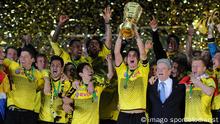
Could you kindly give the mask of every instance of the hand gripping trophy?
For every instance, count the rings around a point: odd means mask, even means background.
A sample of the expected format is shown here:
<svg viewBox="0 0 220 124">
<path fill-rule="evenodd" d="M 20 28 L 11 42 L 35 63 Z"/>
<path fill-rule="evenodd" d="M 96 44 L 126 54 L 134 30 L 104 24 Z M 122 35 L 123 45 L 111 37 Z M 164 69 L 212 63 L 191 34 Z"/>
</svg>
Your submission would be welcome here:
<svg viewBox="0 0 220 124">
<path fill-rule="evenodd" d="M 136 25 L 140 17 L 142 12 L 142 8 L 138 3 L 134 2 L 129 2 L 125 5 L 124 10 L 124 14 L 123 23 L 120 25 L 119 30 L 121 33 L 123 37 L 123 38 L 128 39 L 130 39 L 134 37 L 134 32 L 133 28 L 135 24 Z"/>
</svg>

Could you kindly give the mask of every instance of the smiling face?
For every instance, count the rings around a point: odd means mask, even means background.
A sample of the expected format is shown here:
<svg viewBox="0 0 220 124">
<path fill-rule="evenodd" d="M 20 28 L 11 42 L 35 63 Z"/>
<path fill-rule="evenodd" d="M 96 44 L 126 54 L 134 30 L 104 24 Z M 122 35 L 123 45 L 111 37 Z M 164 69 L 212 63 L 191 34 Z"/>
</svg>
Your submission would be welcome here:
<svg viewBox="0 0 220 124">
<path fill-rule="evenodd" d="M 126 58 L 128 59 L 126 60 L 130 70 L 133 70 L 137 68 L 138 64 L 138 57 L 139 59 L 138 54 L 136 51 L 129 51 L 129 52 Z"/>
<path fill-rule="evenodd" d="M 73 57 L 74 55 L 74 58 L 80 58 L 82 54 L 82 45 L 79 41 L 75 41 L 70 47 L 70 52 Z"/>
<path fill-rule="evenodd" d="M 168 44 L 168 48 L 167 48 L 169 52 L 173 52 L 178 50 L 178 45 L 174 37 L 170 37 Z"/>
<path fill-rule="evenodd" d="M 176 77 L 176 79 L 179 75 L 179 73 L 178 66 L 179 66 L 177 62 L 173 62 L 172 68 L 171 71 L 172 77 Z"/>
<path fill-rule="evenodd" d="M 86 81 L 83 83 L 88 83 L 90 82 L 87 82 L 92 80 L 92 77 L 94 73 L 93 69 L 88 65 L 85 65 L 82 70 L 83 71 L 79 73 L 79 74 L 83 81 Z"/>
<path fill-rule="evenodd" d="M 20 56 L 19 59 L 20 62 L 22 67 L 23 67 L 28 70 L 31 68 L 32 64 L 34 61 L 34 59 L 29 52 L 25 51 L 22 51 Z"/>
<path fill-rule="evenodd" d="M 170 68 L 164 63 L 158 63 L 157 65 L 157 69 L 156 73 L 159 80 L 164 81 L 169 78 L 169 77 L 171 73 L 171 68 Z"/>
<path fill-rule="evenodd" d="M 98 55 L 98 54 L 101 49 L 101 47 L 98 41 L 96 40 L 91 40 L 88 46 L 88 52 L 93 55 Z"/>
<path fill-rule="evenodd" d="M 61 62 L 58 60 L 53 60 L 51 63 L 50 69 L 52 78 L 55 80 L 59 79 L 63 71 L 63 68 Z"/>
</svg>

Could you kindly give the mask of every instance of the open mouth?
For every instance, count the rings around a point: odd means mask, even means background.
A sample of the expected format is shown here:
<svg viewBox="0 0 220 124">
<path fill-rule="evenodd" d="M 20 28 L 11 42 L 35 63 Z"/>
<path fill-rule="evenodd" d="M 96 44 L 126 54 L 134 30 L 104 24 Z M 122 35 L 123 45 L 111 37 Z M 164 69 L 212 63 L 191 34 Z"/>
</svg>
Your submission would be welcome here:
<svg viewBox="0 0 220 124">
<path fill-rule="evenodd" d="M 54 69 L 53 74 L 57 74 L 57 71 L 55 70 Z"/>
<path fill-rule="evenodd" d="M 131 60 L 130 63 L 133 64 L 134 64 L 134 60 Z"/>
</svg>

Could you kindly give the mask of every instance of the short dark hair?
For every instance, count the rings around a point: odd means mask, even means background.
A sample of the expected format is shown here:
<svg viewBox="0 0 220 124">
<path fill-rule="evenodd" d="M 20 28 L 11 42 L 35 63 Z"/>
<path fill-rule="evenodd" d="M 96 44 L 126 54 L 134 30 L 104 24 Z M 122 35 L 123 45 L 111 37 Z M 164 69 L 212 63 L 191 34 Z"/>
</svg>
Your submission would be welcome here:
<svg viewBox="0 0 220 124">
<path fill-rule="evenodd" d="M 83 71 L 84 66 L 88 65 L 89 66 L 91 67 L 92 66 L 88 63 L 80 63 L 77 67 L 77 78 L 80 80 L 82 80 L 81 76 L 78 74 Z"/>
<path fill-rule="evenodd" d="M 80 39 L 74 38 L 70 40 L 69 41 L 69 46 L 71 46 L 76 42 L 81 42 Z"/>
<path fill-rule="evenodd" d="M 170 38 L 174 37 L 172 38 L 174 38 L 177 45 L 179 46 L 179 38 L 174 34 L 170 34 L 169 36 L 168 34 L 167 43 L 168 45 L 170 42 Z"/>
<path fill-rule="evenodd" d="M 35 59 L 36 54 L 35 53 L 35 52 L 32 48 L 28 47 L 23 47 L 21 50 L 21 52 L 25 51 L 29 53 L 31 56 L 31 57 Z"/>
<path fill-rule="evenodd" d="M 70 65 L 72 65 L 75 73 L 75 67 L 73 63 L 71 62 L 69 62 L 65 64 L 64 67 L 64 72 L 66 75 L 67 69 L 67 67 Z"/>
<path fill-rule="evenodd" d="M 60 61 L 62 68 L 64 66 L 64 62 L 62 58 L 59 56 L 55 55 L 51 57 L 50 62 L 50 66 L 51 64 L 54 60 L 56 60 Z"/>
<path fill-rule="evenodd" d="M 43 57 L 46 61 L 47 59 L 46 54 L 38 53 L 36 56 L 36 61 L 38 57 Z"/>
<path fill-rule="evenodd" d="M 64 74 L 67 74 L 67 71 L 70 71 L 72 78 L 75 78 L 76 74 L 76 70 L 74 64 L 71 62 L 69 62 L 65 64 L 64 67 L 64 72 L 63 70 Z M 66 67 L 70 66 L 71 65 L 74 67 L 72 68 L 70 69 L 72 70 L 67 70 L 68 68 Z"/>
<path fill-rule="evenodd" d="M 13 50 L 17 51 L 18 54 L 18 49 L 16 47 L 12 46 L 8 46 L 5 50 L 6 55 L 9 49 L 15 49 Z"/>
<path fill-rule="evenodd" d="M 187 60 L 185 58 L 175 57 L 171 60 L 173 61 L 174 64 L 174 62 L 178 64 L 178 69 L 181 70 L 190 70 L 189 67 Z"/>
<path fill-rule="evenodd" d="M 136 48 L 131 48 L 127 51 L 126 56 L 127 57 L 130 51 L 133 51 L 137 53 L 138 59 L 140 58 L 140 54 L 138 49 Z"/>
<path fill-rule="evenodd" d="M 97 40 L 99 44 L 101 49 L 102 49 L 103 45 L 102 41 L 101 41 L 99 36 L 92 36 L 94 37 L 89 37 L 86 41 L 86 47 L 88 50 L 89 45 L 92 40 Z"/>
</svg>

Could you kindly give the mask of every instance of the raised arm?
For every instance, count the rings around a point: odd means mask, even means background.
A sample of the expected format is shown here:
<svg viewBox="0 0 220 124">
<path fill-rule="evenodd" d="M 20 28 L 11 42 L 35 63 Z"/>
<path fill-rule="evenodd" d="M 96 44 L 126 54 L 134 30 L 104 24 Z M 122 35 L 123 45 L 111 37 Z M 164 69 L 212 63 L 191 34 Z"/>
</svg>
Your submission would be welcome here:
<svg viewBox="0 0 220 124">
<path fill-rule="evenodd" d="M 122 41 L 122 37 L 120 33 L 119 33 L 118 37 L 116 41 L 114 50 L 115 60 L 115 65 L 118 66 L 122 63 L 123 59 L 120 50 L 121 52 Z"/>
<path fill-rule="evenodd" d="M 58 37 L 60 33 L 62 27 L 69 19 L 70 18 L 66 15 L 62 15 L 59 17 L 59 21 L 54 33 L 52 37 L 52 39 L 55 43 L 58 39 Z"/>
<path fill-rule="evenodd" d="M 107 76 L 108 80 L 111 80 L 114 74 L 113 66 L 112 61 L 112 56 L 110 53 L 106 58 L 108 65 L 108 72 Z"/>
<path fill-rule="evenodd" d="M 105 40 L 105 44 L 108 49 L 111 49 L 112 43 L 112 35 L 110 23 L 111 15 L 112 14 L 111 11 L 110 6 L 108 6 L 104 9 L 103 13 L 103 17 L 105 22 L 105 38 L 106 36 Z"/>
<path fill-rule="evenodd" d="M 188 39 L 186 43 L 186 52 L 188 64 L 191 64 L 192 60 L 192 56 L 193 58 L 192 53 L 193 53 L 192 46 L 192 39 L 194 32 L 193 26 L 191 25 L 187 28 L 189 28 L 188 31 Z"/>
<path fill-rule="evenodd" d="M 140 58 L 142 60 L 146 60 L 147 58 L 147 54 L 145 50 L 145 46 L 141 38 L 140 37 L 139 32 L 138 34 L 137 28 L 138 27 L 134 26 L 135 37 L 137 42 L 138 50 L 139 48 Z"/>
<path fill-rule="evenodd" d="M 214 25 L 214 23 L 212 23 L 208 25 L 208 47 L 211 57 L 213 58 L 217 50 L 217 46 L 215 42 L 215 39 L 213 35 Z"/>
<path fill-rule="evenodd" d="M 150 22 L 149 24 L 152 30 L 152 34 L 153 48 L 156 58 L 156 60 L 158 60 L 162 58 L 167 58 L 166 51 L 164 50 L 162 45 L 159 39 L 158 29 L 158 25 L 157 21 L 153 15 L 153 18 Z"/>
</svg>

